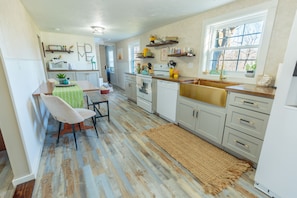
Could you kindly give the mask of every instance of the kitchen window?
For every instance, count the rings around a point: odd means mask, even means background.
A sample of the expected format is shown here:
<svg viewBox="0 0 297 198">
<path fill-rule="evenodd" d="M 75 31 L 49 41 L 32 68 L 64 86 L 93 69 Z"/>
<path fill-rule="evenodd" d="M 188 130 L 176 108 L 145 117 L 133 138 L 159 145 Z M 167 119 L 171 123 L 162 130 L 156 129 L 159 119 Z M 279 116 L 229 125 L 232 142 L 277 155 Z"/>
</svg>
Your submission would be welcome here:
<svg viewBox="0 0 297 198">
<path fill-rule="evenodd" d="M 136 52 L 137 54 L 140 50 L 140 47 L 139 42 L 133 42 L 135 43 L 131 43 L 128 45 L 129 57 L 129 72 L 133 73 L 133 72 L 137 71 L 135 69 Z"/>
<path fill-rule="evenodd" d="M 274 21 L 274 15 L 269 13 L 269 11 L 264 9 L 260 10 L 249 8 L 249 11 L 238 12 L 238 14 L 229 14 L 229 16 L 224 16 L 209 20 L 204 25 L 204 48 L 201 59 L 202 70 L 201 71 L 201 75 L 216 78 L 222 73 L 224 77 L 231 78 L 246 78 L 244 74 L 247 66 L 256 65 L 256 73 L 261 74 L 263 71 L 268 47 L 269 39 L 271 34 L 272 26 L 267 23 L 268 19 Z M 273 18 L 267 17 L 271 15 Z"/>
</svg>

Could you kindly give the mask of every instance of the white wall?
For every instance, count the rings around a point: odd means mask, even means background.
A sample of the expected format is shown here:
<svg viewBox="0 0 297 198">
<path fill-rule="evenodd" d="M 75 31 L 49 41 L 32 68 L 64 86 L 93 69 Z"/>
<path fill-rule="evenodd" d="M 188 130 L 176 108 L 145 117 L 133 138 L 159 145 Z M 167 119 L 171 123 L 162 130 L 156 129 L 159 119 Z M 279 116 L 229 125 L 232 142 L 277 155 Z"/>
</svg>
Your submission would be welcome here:
<svg viewBox="0 0 297 198">
<path fill-rule="evenodd" d="M 37 175 L 39 163 L 44 141 L 45 131 L 42 121 L 39 118 L 39 108 L 36 104 L 32 94 L 45 79 L 44 71 L 40 54 L 37 37 L 38 31 L 34 23 L 22 5 L 18 0 L 2 0 L 0 3 L 0 47 L 3 56 L 0 73 L 1 75 L 1 84 L 0 91 L 5 97 L 1 96 L 1 101 L 0 124 L 14 176 L 13 184 L 16 185 L 32 179 Z M 40 112 L 45 113 L 44 109 Z"/>
<path fill-rule="evenodd" d="M 199 77 L 198 72 L 200 68 L 199 61 L 202 48 L 202 37 L 203 21 L 212 18 L 227 14 L 233 12 L 237 12 L 242 9 L 266 2 L 277 2 L 277 0 L 238 0 L 231 3 L 196 15 L 180 21 L 152 30 L 148 32 L 116 43 L 117 48 L 122 48 L 124 51 L 124 60 L 127 56 L 129 43 L 139 39 L 140 43 L 140 49 L 144 49 L 149 42 L 149 38 L 151 34 L 155 34 L 161 38 L 165 38 L 165 36 L 179 36 L 179 43 L 175 45 L 163 46 L 166 47 L 179 47 L 181 48 L 190 47 L 194 49 L 195 57 L 181 57 L 177 58 L 173 57 L 169 57 L 164 61 L 160 61 L 160 52 L 163 47 L 149 48 L 155 54 L 155 58 L 148 60 L 143 58 L 143 63 L 151 62 L 152 64 L 157 63 L 166 63 L 173 58 L 177 63 L 177 68 L 180 72 L 181 76 Z M 264 73 L 269 75 L 275 77 L 277 72 L 278 66 L 283 60 L 284 55 L 287 44 L 289 34 L 293 20 L 294 14 L 297 7 L 297 0 L 279 0 L 278 2 L 277 11 L 273 27 L 271 39 L 264 67 Z M 124 66 L 128 68 L 128 65 Z"/>
<path fill-rule="evenodd" d="M 66 61 L 71 64 L 72 68 L 72 69 L 83 70 L 93 70 L 92 65 L 90 61 L 90 57 L 94 56 L 94 59 L 93 59 L 96 63 L 96 68 L 98 68 L 96 48 L 95 47 L 95 42 L 93 37 L 87 36 L 76 35 L 56 33 L 46 32 L 41 32 L 41 39 L 44 44 L 44 47 L 46 51 L 48 49 L 48 45 L 61 45 L 64 46 L 65 44 L 68 50 L 70 46 L 73 46 L 72 51 L 75 51 L 72 53 L 55 53 L 45 52 L 46 56 L 45 58 L 46 62 L 56 57 L 62 56 L 61 59 L 62 60 Z M 93 52 L 91 53 L 85 53 L 84 46 L 85 46 L 87 52 Z M 86 60 L 86 56 L 89 56 L 88 61 Z"/>
</svg>

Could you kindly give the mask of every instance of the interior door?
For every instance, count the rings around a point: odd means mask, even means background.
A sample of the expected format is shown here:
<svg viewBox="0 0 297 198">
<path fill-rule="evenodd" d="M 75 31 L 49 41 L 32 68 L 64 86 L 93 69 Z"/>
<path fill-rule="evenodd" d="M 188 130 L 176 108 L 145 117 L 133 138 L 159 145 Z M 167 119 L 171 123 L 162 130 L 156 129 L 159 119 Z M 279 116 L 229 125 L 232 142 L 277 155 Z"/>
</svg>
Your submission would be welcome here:
<svg viewBox="0 0 297 198">
<path fill-rule="evenodd" d="M 107 69 L 107 81 L 111 83 L 111 84 L 118 85 L 117 76 L 117 72 L 115 66 L 115 47 L 113 46 L 106 46 L 106 53 Z"/>
</svg>

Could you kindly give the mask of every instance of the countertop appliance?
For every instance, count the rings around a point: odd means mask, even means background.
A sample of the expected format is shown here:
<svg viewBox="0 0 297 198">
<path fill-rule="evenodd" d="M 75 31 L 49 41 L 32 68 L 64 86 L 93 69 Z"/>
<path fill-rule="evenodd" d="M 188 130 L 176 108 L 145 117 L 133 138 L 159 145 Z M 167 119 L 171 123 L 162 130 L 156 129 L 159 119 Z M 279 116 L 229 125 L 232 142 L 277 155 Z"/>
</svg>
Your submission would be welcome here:
<svg viewBox="0 0 297 198">
<path fill-rule="evenodd" d="M 49 70 L 68 70 L 69 68 L 69 64 L 66 62 L 68 61 L 58 60 L 55 61 L 52 60 L 48 62 L 49 68 Z"/>
<path fill-rule="evenodd" d="M 296 186 L 297 182 L 297 133 L 296 129 L 297 111 L 297 77 L 293 75 L 297 59 L 296 47 L 297 39 L 297 15 L 295 15 L 295 19 L 293 24 L 288 42 L 288 44 L 284 59 L 284 63 L 279 74 L 279 81 L 274 100 L 262 148 L 255 176 L 255 187 L 261 190 L 272 197 L 292 198 L 297 196 L 297 190 Z"/>
</svg>

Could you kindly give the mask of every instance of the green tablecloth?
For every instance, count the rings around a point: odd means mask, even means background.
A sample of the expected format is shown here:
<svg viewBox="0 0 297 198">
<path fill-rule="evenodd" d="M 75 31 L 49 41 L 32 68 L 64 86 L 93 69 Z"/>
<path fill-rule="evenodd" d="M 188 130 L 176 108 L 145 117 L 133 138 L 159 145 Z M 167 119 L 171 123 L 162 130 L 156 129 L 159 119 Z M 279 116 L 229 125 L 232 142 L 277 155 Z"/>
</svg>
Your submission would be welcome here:
<svg viewBox="0 0 297 198">
<path fill-rule="evenodd" d="M 52 94 L 61 98 L 65 101 L 71 106 L 74 108 L 82 108 L 83 106 L 84 101 L 83 96 L 83 92 L 81 88 L 77 85 L 73 86 L 65 87 L 55 87 Z"/>
</svg>

